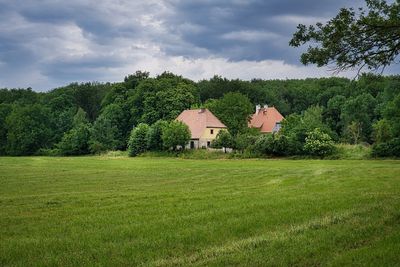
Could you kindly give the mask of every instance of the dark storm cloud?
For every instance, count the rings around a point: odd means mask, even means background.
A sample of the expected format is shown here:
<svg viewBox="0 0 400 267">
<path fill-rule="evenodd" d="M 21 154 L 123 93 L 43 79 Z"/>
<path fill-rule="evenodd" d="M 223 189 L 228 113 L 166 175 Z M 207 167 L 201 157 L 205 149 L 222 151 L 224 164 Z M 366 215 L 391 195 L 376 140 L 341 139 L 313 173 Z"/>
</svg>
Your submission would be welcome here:
<svg viewBox="0 0 400 267">
<path fill-rule="evenodd" d="M 301 1 L 287 0 L 191 0 L 150 0 L 142 1 L 120 0 L 71 0 L 67 1 L 55 0 L 0 0 L 0 87 L 26 87 L 31 86 L 35 89 L 42 90 L 76 81 L 108 80 L 113 81 L 121 80 L 123 76 L 138 69 L 157 71 L 173 69 L 181 74 L 188 74 L 190 78 L 209 78 L 203 75 L 224 74 L 248 79 L 252 72 L 242 77 L 242 65 L 259 73 L 259 77 L 263 79 L 264 68 L 271 66 L 279 66 L 281 75 L 313 75 L 314 71 L 300 70 L 299 57 L 301 50 L 288 47 L 288 42 L 299 23 L 310 24 L 331 18 L 344 6 L 362 6 L 363 0 L 305 0 Z"/>
<path fill-rule="evenodd" d="M 176 25 L 175 32 L 182 35 L 182 39 L 194 46 L 206 49 L 211 53 L 219 54 L 232 60 L 244 60 L 283 59 L 290 62 L 298 61 L 298 52 L 288 46 L 289 41 L 298 24 L 318 21 L 327 19 L 335 15 L 342 6 L 361 6 L 363 1 L 351 1 L 341 0 L 337 1 L 325 0 L 292 1 L 288 0 L 256 1 L 237 1 L 217 0 L 215 1 L 177 1 L 173 3 L 175 13 L 171 21 Z M 199 31 L 181 30 L 180 25 L 188 24 Z"/>
</svg>

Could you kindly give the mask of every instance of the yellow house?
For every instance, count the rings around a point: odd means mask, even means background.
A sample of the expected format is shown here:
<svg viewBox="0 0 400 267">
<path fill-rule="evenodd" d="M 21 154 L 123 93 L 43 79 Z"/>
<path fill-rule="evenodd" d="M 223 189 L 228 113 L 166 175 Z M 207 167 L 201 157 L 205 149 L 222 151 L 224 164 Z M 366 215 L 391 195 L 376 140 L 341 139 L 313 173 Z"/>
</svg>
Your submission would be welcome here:
<svg viewBox="0 0 400 267">
<path fill-rule="evenodd" d="M 211 143 L 216 137 L 220 130 L 228 128 L 224 124 L 207 109 L 202 108 L 204 109 L 185 110 L 175 119 L 184 123 L 188 126 L 191 133 L 191 139 L 187 147 L 193 149 L 202 148 L 206 148 L 210 147 Z"/>
</svg>

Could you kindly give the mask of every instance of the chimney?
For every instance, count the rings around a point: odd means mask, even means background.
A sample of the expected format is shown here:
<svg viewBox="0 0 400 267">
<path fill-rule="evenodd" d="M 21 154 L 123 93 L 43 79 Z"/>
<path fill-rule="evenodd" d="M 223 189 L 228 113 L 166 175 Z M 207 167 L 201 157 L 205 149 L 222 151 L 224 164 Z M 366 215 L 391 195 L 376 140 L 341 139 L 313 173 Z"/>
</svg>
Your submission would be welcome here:
<svg viewBox="0 0 400 267">
<path fill-rule="evenodd" d="M 264 109 L 267 109 L 268 107 L 268 105 L 266 103 L 264 106 Z"/>
<path fill-rule="evenodd" d="M 206 109 L 204 108 L 200 108 L 199 112 L 197 113 L 204 113 Z"/>
<path fill-rule="evenodd" d="M 255 114 L 259 114 L 257 113 L 260 111 L 261 107 L 261 105 L 256 105 L 256 110 Z"/>
</svg>

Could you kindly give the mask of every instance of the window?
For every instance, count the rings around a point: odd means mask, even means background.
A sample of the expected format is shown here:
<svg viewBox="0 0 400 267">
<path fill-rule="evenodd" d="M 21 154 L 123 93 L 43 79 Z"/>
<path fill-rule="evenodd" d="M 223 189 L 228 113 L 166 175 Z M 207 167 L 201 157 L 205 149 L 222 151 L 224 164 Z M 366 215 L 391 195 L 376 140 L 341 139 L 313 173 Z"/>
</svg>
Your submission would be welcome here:
<svg viewBox="0 0 400 267">
<path fill-rule="evenodd" d="M 207 147 L 210 147 L 211 142 L 209 141 L 207 141 Z"/>
<path fill-rule="evenodd" d="M 214 134 L 214 130 L 212 128 L 210 131 L 210 134 Z"/>
</svg>

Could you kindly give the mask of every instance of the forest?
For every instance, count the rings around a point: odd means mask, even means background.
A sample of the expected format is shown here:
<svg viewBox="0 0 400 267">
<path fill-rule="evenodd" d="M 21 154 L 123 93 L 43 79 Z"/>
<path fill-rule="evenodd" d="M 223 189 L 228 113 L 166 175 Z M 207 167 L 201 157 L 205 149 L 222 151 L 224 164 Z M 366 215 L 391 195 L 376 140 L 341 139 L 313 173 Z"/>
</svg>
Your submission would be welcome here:
<svg viewBox="0 0 400 267">
<path fill-rule="evenodd" d="M 129 149 L 131 155 L 136 155 L 147 150 L 173 150 L 190 138 L 186 129 L 173 120 L 185 109 L 204 107 L 209 108 L 228 128 L 229 132 L 222 132 L 213 145 L 217 147 L 230 147 L 240 152 L 250 150 L 260 154 L 282 156 L 307 154 L 321 156 L 330 153 L 336 143 L 361 144 L 371 146 L 374 156 L 400 156 L 400 76 L 384 76 L 372 74 L 363 74 L 353 80 L 340 77 L 278 80 L 231 80 L 218 76 L 196 82 L 169 72 L 165 72 L 153 78 L 148 72 L 139 71 L 126 77 L 123 82 L 109 83 L 74 83 L 45 92 L 36 92 L 31 89 L 0 89 L 0 155 L 73 155 L 96 154 L 106 151 Z M 273 135 L 260 135 L 253 129 L 247 129 L 247 121 L 255 110 L 255 104 L 275 106 L 285 117 L 281 131 Z"/>
</svg>

